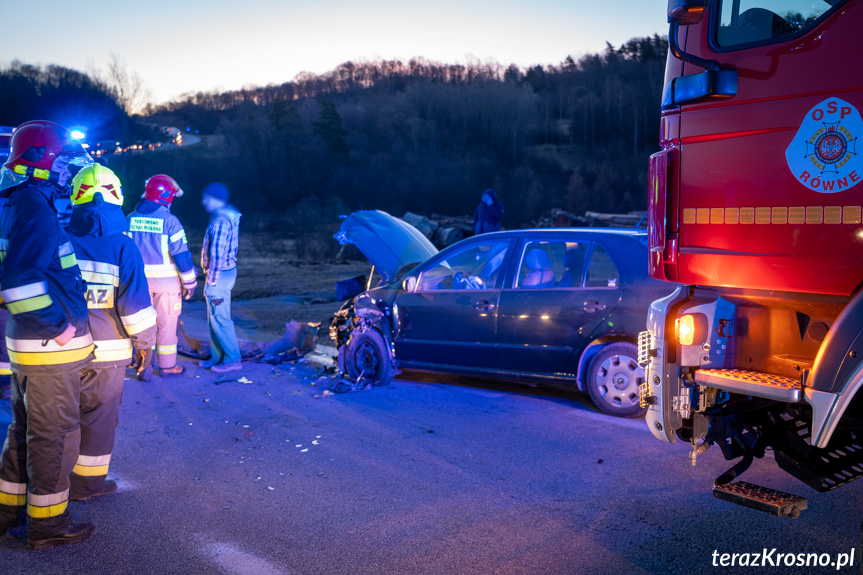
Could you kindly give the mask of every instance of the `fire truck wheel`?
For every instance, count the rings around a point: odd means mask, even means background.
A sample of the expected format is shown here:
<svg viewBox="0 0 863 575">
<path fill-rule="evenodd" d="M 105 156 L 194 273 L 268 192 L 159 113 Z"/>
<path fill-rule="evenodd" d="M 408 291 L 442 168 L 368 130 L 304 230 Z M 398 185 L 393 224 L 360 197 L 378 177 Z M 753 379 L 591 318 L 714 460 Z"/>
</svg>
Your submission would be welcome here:
<svg viewBox="0 0 863 575">
<path fill-rule="evenodd" d="M 354 332 L 346 345 L 339 349 L 339 368 L 341 372 L 356 381 L 361 378 L 375 386 L 382 386 L 390 384 L 397 373 L 387 343 L 378 331 L 371 329 L 364 333 Z"/>
<path fill-rule="evenodd" d="M 588 367 L 585 384 L 593 402 L 601 411 L 614 416 L 633 418 L 642 417 L 647 411 L 639 406 L 639 385 L 645 382 L 645 371 L 637 362 L 637 349 L 635 344 L 628 342 L 616 342 L 603 346 L 591 360 Z"/>
</svg>

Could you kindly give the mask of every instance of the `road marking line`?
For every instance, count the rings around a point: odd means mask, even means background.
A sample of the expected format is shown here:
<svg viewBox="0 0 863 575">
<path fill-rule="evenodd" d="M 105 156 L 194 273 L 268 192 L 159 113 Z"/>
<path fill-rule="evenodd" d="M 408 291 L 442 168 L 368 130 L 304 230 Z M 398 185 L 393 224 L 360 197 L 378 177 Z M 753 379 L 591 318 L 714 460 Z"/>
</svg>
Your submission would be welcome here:
<svg viewBox="0 0 863 575">
<path fill-rule="evenodd" d="M 208 558 L 224 570 L 232 575 L 290 575 L 290 572 L 270 562 L 243 551 L 237 547 L 226 543 L 212 543 L 205 546 L 205 550 Z"/>
</svg>

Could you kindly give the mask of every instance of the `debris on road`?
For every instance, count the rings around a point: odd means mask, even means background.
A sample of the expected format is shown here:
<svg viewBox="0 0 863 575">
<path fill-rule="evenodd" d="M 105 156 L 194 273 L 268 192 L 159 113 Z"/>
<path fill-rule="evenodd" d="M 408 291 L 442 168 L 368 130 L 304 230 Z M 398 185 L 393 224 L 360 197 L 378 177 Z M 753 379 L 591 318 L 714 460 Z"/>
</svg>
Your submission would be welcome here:
<svg viewBox="0 0 863 575">
<path fill-rule="evenodd" d="M 335 347 L 322 345 L 317 345 L 312 351 L 305 356 L 308 363 L 322 367 L 325 371 L 334 373 L 336 368 L 336 360 L 338 356 L 338 351 Z"/>
<path fill-rule="evenodd" d="M 205 343 L 199 339 L 188 335 L 184 328 L 184 323 L 181 319 L 179 323 L 177 352 L 181 355 L 195 359 L 201 360 L 205 360 L 209 358 L 209 353 L 207 352 Z"/>
<path fill-rule="evenodd" d="M 297 360 L 314 351 L 316 346 L 321 323 L 302 323 L 292 320 L 285 324 L 285 334 L 280 338 L 272 342 L 258 352 L 255 358 L 270 364 L 277 365 L 281 363 Z"/>
</svg>

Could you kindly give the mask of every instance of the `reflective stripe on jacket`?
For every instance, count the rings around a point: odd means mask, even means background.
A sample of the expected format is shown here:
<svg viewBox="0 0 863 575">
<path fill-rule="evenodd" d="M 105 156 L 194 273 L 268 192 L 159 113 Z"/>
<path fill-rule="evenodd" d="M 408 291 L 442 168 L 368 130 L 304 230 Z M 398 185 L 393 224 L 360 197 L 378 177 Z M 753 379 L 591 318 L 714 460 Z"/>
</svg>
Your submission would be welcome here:
<svg viewBox="0 0 863 575">
<path fill-rule="evenodd" d="M 152 304 L 142 256 L 134 241 L 125 235 L 126 221 L 119 206 L 103 205 L 75 207 L 68 231 L 77 254 L 83 278 L 87 283 L 87 301 L 92 335 L 96 345 L 94 367 L 116 367 L 128 365 L 133 356 L 132 347 L 144 350 L 154 347 L 156 334 L 156 312 Z"/>
<path fill-rule="evenodd" d="M 129 234 L 139 249 L 144 261 L 146 277 L 153 279 L 170 279 L 177 278 L 186 287 L 193 287 L 197 280 L 197 272 L 192 262 L 187 243 L 186 234 L 180 222 L 167 208 L 143 199 L 137 209 L 128 216 Z"/>
<path fill-rule="evenodd" d="M 49 368 L 87 360 L 93 349 L 87 317 L 87 310 L 83 291 L 84 285 L 76 260 L 76 255 L 67 235 L 61 227 L 53 203 L 54 189 L 50 185 L 28 181 L 11 189 L 0 218 L 0 294 L 9 312 L 7 321 L 6 340 L 11 363 L 18 367 L 36 366 Z M 60 347 L 52 340 L 63 333 L 69 323 L 76 328 L 76 336 L 67 345 Z"/>
</svg>

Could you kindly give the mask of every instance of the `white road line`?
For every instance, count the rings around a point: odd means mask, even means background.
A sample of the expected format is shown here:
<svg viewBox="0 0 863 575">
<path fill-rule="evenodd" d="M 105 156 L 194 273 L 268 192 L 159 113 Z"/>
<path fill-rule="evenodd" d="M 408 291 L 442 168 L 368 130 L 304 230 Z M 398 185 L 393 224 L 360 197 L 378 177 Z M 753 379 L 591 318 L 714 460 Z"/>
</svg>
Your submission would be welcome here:
<svg viewBox="0 0 863 575">
<path fill-rule="evenodd" d="M 204 546 L 206 557 L 231 575 L 291 575 L 291 571 L 286 570 L 270 562 L 243 551 L 233 545 L 225 543 L 211 543 Z"/>
<path fill-rule="evenodd" d="M 621 418 L 594 412 L 584 409 L 574 409 L 568 412 L 568 414 L 581 418 L 589 419 L 601 422 L 637 430 L 639 431 L 648 432 L 647 426 L 645 422 L 642 418 L 637 419 Z"/>
</svg>

